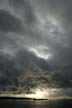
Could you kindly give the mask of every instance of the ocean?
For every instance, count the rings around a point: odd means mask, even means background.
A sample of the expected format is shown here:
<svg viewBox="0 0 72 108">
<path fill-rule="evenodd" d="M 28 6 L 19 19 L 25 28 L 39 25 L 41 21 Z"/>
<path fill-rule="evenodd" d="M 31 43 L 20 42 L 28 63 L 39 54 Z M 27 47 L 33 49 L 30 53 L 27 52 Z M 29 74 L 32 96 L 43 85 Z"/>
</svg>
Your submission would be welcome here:
<svg viewBox="0 0 72 108">
<path fill-rule="evenodd" d="M 55 100 L 53 101 L 51 100 L 52 101 L 46 100 L 33 100 L 35 101 L 29 100 L 16 100 L 18 99 L 14 100 L 2 100 L 4 99 L 0 100 L 0 108 L 72 108 L 72 100 L 71 99 L 69 100 L 70 99 L 66 100 L 68 99 L 64 100 L 57 100 L 59 101 Z"/>
</svg>

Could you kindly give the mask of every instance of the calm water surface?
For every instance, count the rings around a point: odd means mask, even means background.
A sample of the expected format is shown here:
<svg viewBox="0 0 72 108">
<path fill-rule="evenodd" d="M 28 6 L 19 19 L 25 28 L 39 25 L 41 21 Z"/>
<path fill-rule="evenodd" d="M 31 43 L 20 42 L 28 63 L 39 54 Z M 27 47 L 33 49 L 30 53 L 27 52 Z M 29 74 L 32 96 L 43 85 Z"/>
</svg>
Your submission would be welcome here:
<svg viewBox="0 0 72 108">
<path fill-rule="evenodd" d="M 38 100 L 34 101 L 31 101 L 27 100 L 29 101 L 25 100 L 27 101 L 23 100 L 25 101 L 21 100 L 0 100 L 0 108 L 72 108 L 72 100 L 67 100 L 53 101 L 43 101 L 45 100 L 41 101 L 43 100 L 39 101 L 40 100 L 36 101 Z"/>
</svg>

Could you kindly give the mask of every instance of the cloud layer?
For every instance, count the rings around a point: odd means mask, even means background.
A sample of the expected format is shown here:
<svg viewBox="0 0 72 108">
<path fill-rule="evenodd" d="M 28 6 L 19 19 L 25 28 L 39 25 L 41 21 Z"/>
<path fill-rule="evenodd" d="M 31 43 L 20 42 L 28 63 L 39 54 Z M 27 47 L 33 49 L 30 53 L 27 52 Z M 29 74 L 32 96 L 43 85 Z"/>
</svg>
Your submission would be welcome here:
<svg viewBox="0 0 72 108">
<path fill-rule="evenodd" d="M 72 8 L 71 3 L 72 5 L 72 1 L 70 0 L 64 2 L 64 0 L 36 0 L 0 0 L 0 88 L 3 92 L 4 91 L 9 88 L 9 91 L 17 90 L 16 91 L 20 89 L 20 90 L 25 92 L 30 90 L 31 88 L 39 86 L 46 87 L 72 87 L 72 68 L 71 70 L 72 62 L 72 41 L 72 29 L 71 31 L 72 26 L 71 22 L 72 18 L 72 11 L 71 13 Z"/>
</svg>

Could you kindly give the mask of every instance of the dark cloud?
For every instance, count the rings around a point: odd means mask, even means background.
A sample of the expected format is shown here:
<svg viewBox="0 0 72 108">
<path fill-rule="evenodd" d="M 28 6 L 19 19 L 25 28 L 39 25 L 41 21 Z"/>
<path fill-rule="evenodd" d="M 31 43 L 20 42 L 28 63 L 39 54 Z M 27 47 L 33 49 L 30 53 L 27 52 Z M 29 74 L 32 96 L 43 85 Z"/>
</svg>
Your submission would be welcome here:
<svg viewBox="0 0 72 108">
<path fill-rule="evenodd" d="M 72 12 L 71 14 L 72 6 L 72 1 L 70 0 L 42 0 L 2 0 L 4 1 L 0 1 L 0 88 L 2 91 L 9 90 L 7 91 L 21 92 L 26 92 L 30 90 L 31 88 L 39 86 L 43 87 L 45 86 L 50 87 L 54 87 L 58 88 L 63 87 L 72 87 L 72 68 L 71 70 L 72 64 L 72 46 L 71 48 L 72 42 L 72 29 L 71 31 L 72 25 Z M 51 54 L 50 58 L 46 59 L 45 60 L 45 56 L 49 56 L 47 55 Z"/>
<path fill-rule="evenodd" d="M 12 15 L 8 12 L 4 10 L 0 10 L 0 31 L 5 32 L 18 32 L 22 30 L 23 28 L 22 29 L 22 24 L 20 20 L 14 16 Z"/>
<path fill-rule="evenodd" d="M 68 66 L 67 69 L 62 68 L 62 66 L 60 69 L 60 66 L 55 68 L 55 66 L 53 69 L 49 66 L 47 62 L 43 60 L 38 58 L 33 54 L 26 50 L 22 50 L 18 52 L 16 58 L 12 59 L 8 58 L 10 57 L 6 55 L 0 55 L 0 81 L 1 93 L 5 91 L 8 91 L 8 89 L 14 93 L 17 93 L 17 91 L 19 91 L 18 94 L 20 91 L 20 93 L 25 92 L 29 92 L 30 89 L 35 87 L 38 86 L 45 87 L 43 86 L 48 87 L 54 87 L 58 88 L 61 87 L 65 88 L 63 87 L 68 87 L 72 86 L 71 80 L 72 76 L 71 78 L 71 73 L 69 73 L 71 72 L 67 73 Z M 57 69 L 58 67 L 58 71 Z M 8 77 L 9 75 L 9 79 Z"/>
<path fill-rule="evenodd" d="M 31 25 L 30 26 L 35 22 L 35 15 L 32 8 L 31 7 L 28 1 L 26 0 L 20 0 L 22 1 L 18 0 L 10 0 L 9 3 L 14 9 L 17 14 L 21 17 L 22 17 L 22 18 L 26 23 L 27 25 L 27 23 Z M 29 25 L 28 24 L 28 26 L 29 26 Z"/>
</svg>

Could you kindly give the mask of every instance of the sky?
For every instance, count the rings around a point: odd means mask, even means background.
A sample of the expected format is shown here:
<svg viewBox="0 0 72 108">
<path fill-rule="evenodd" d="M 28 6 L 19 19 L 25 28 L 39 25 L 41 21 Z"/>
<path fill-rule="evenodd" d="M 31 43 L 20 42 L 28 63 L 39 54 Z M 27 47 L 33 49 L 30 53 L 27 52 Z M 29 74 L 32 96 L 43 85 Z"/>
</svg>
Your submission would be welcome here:
<svg viewBox="0 0 72 108">
<path fill-rule="evenodd" d="M 72 86 L 72 0 L 0 0 L 0 92 L 12 92 L 16 93 L 29 92 L 31 88 L 39 87 L 46 88 L 52 87 L 53 88 L 71 88 Z"/>
</svg>

